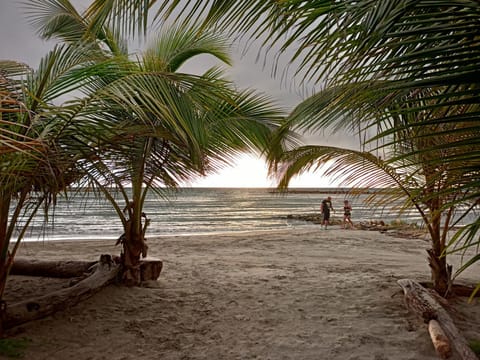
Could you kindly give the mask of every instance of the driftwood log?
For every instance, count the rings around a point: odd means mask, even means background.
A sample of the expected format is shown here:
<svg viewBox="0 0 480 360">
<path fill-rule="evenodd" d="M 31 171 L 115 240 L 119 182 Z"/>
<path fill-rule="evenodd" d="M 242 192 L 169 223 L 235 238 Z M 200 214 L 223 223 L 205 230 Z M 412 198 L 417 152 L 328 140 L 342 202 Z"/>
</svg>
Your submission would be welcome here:
<svg viewBox="0 0 480 360">
<path fill-rule="evenodd" d="M 42 318 L 64 309 L 90 297 L 107 285 L 114 281 L 117 275 L 120 270 L 120 266 L 114 263 L 109 256 L 102 255 L 100 263 L 98 262 L 93 273 L 72 287 L 62 289 L 37 298 L 28 300 L 10 305 L 5 305 L 1 315 L 3 329 L 11 328 L 30 321 Z"/>
<path fill-rule="evenodd" d="M 99 261 L 52 261 L 46 260 L 16 259 L 10 273 L 12 275 L 38 276 L 60 278 L 75 278 L 75 285 L 35 298 L 12 304 L 1 303 L 0 314 L 1 320 L 0 329 L 3 330 L 45 317 L 78 303 L 90 297 L 117 279 L 121 269 L 118 259 L 108 255 L 101 255 Z M 141 259 L 139 266 L 142 281 L 158 280 L 164 263 L 156 259 Z"/>
<path fill-rule="evenodd" d="M 90 271 L 92 267 L 98 262 L 96 261 L 85 261 L 79 260 L 65 261 L 43 260 L 36 260 L 24 258 L 15 258 L 10 274 L 13 275 L 38 276 L 46 277 L 65 278 L 69 278 L 83 276 Z"/>
<path fill-rule="evenodd" d="M 68 261 L 42 260 L 38 260 L 23 258 L 19 258 L 14 261 L 10 274 L 15 275 L 34 276 L 60 278 L 75 278 L 88 276 L 92 269 L 97 263 L 97 261 L 90 261 L 74 260 Z M 163 268 L 163 261 L 156 259 L 149 258 L 147 259 L 141 259 L 139 265 L 141 277 L 141 281 L 157 280 Z M 112 258 L 117 262 L 118 262 L 118 259 Z M 101 255 L 109 257 L 111 255 Z"/>
<path fill-rule="evenodd" d="M 449 347 L 455 351 L 462 360 L 478 360 L 478 358 L 469 346 L 466 340 L 458 330 L 452 318 L 442 305 L 437 301 L 435 295 L 415 281 L 410 279 L 402 279 L 397 282 L 403 289 L 405 301 L 407 308 L 414 313 L 433 329 L 433 336 L 431 329 L 430 332 L 436 351 L 441 358 L 446 359 L 450 357 L 452 352 L 447 351 Z M 431 320 L 435 322 L 430 325 Z"/>
<path fill-rule="evenodd" d="M 443 330 L 440 324 L 437 320 L 431 319 L 428 324 L 428 330 L 434 347 L 437 353 L 442 359 L 446 359 L 450 358 L 452 354 L 452 350 L 450 342 L 447 336 Z"/>
</svg>

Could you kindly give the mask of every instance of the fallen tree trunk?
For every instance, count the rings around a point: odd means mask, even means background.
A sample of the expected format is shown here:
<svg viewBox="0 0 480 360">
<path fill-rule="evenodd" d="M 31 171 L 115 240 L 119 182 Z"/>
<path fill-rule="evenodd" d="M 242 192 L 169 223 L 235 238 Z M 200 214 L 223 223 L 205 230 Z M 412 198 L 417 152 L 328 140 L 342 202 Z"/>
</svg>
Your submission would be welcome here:
<svg viewBox="0 0 480 360">
<path fill-rule="evenodd" d="M 43 296 L 11 305 L 4 306 L 1 315 L 2 325 L 3 329 L 11 328 L 27 322 L 45 317 L 78 303 L 93 295 L 107 285 L 113 282 L 117 275 L 121 266 L 114 263 L 109 255 L 102 255 L 101 260 L 97 264 L 94 273 L 71 287 L 59 290 Z"/>
<path fill-rule="evenodd" d="M 85 277 L 91 270 L 94 265 L 98 263 L 96 261 L 68 260 L 67 261 L 43 260 L 37 260 L 22 258 L 15 259 L 10 275 L 15 275 L 34 276 L 60 278 L 72 278 Z M 141 259 L 139 265 L 141 281 L 157 280 L 161 272 L 163 265 L 163 261 L 156 259 Z M 116 258 L 116 262 L 120 261 Z"/>
<path fill-rule="evenodd" d="M 77 260 L 65 261 L 43 260 L 35 260 L 23 258 L 16 258 L 10 271 L 10 275 L 40 276 L 44 277 L 67 278 L 83 276 L 91 270 L 92 266 L 98 262 L 96 261 L 85 261 Z"/>
<path fill-rule="evenodd" d="M 423 287 L 416 281 L 409 279 L 402 279 L 397 282 L 403 289 L 405 301 L 407 308 L 413 312 L 428 324 L 432 320 L 436 320 L 459 356 L 463 360 L 478 360 L 478 358 L 469 346 L 466 340 L 458 330 L 453 320 L 449 314 L 428 290 Z"/>
</svg>

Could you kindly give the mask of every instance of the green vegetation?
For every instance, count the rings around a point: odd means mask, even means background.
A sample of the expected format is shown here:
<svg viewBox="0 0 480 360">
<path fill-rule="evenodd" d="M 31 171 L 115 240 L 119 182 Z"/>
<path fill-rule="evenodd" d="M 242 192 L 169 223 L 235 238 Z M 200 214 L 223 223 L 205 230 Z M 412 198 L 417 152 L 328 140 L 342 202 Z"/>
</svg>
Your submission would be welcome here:
<svg viewBox="0 0 480 360">
<path fill-rule="evenodd" d="M 76 48 L 64 46 L 57 46 L 43 58 L 38 69 L 34 71 L 25 65 L 11 61 L 0 62 L 0 193 L 0 299 L 3 292 L 7 276 L 20 241 L 23 237 L 32 219 L 38 211 L 44 211 L 46 221 L 48 207 L 55 204 L 57 195 L 82 176 L 81 170 L 77 165 L 95 156 L 96 150 L 90 144 L 102 138 L 104 127 L 99 126 L 95 132 L 95 121 L 79 114 L 85 113 L 85 103 L 70 103 L 60 106 L 53 104 L 57 99 L 70 92 L 78 90 L 88 76 L 88 72 L 96 68 L 90 64 L 94 53 L 83 47 Z M 19 241 L 10 249 L 10 243 L 15 235 Z M 84 66 L 85 72 L 79 70 Z"/>
<path fill-rule="evenodd" d="M 25 338 L 15 339 L 6 338 L 2 338 L 0 341 L 0 355 L 2 355 L 11 358 L 22 358 L 24 355 L 24 351 L 28 346 L 30 340 Z"/>
<path fill-rule="evenodd" d="M 476 355 L 480 355 L 480 340 L 471 340 L 469 343 L 469 344 L 473 351 Z"/>
</svg>

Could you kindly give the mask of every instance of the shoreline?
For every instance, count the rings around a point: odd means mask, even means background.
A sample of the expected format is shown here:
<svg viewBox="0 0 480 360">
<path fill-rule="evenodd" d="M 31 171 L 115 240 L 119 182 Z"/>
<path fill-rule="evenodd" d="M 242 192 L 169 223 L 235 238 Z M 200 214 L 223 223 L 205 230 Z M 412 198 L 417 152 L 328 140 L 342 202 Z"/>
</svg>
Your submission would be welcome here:
<svg viewBox="0 0 480 360">
<path fill-rule="evenodd" d="M 424 324 L 406 310 L 397 280 L 403 277 L 423 281 L 430 279 L 425 249 L 429 245 L 420 239 L 389 236 L 376 231 L 310 228 L 217 235 L 156 237 L 148 240 L 150 256 L 164 261 L 164 268 L 158 281 L 134 289 L 112 285 L 85 301 L 53 316 L 24 325 L 12 332 L 12 337 L 29 339 L 24 358 L 60 360 L 70 358 L 81 360 L 112 359 L 116 360 L 151 359 L 349 359 L 432 360 L 437 358 Z M 33 258 L 66 260 L 70 259 L 95 260 L 103 253 L 117 254 L 121 249 L 108 240 L 24 242 L 17 256 Z M 7 285 L 7 295 L 11 298 L 24 298 L 66 285 L 66 280 L 54 282 L 44 279 L 12 276 Z M 461 300 L 453 302 L 454 309 L 461 315 L 458 326 L 467 338 L 480 334 L 480 305 L 476 299 L 473 305 Z M 462 281 L 478 281 L 478 269 L 472 269 Z"/>
<path fill-rule="evenodd" d="M 309 229 L 317 225 L 306 222 L 289 226 L 286 225 L 280 229 L 278 228 L 269 228 L 249 230 L 236 230 L 230 231 L 226 230 L 222 231 L 202 232 L 182 233 L 176 233 L 150 234 L 147 233 L 147 240 L 150 239 L 177 237 L 193 237 L 216 236 L 231 236 L 248 234 L 252 234 L 270 232 L 277 232 Z M 101 237 L 97 236 L 88 237 L 82 236 L 76 237 L 67 237 L 57 238 L 47 237 L 44 239 L 39 239 L 27 238 L 22 240 L 22 242 L 30 243 L 51 242 L 71 242 L 94 241 L 111 241 L 115 242 L 117 240 L 118 236 Z"/>
<path fill-rule="evenodd" d="M 280 226 L 264 228 L 259 228 L 243 230 L 224 230 L 191 232 L 147 233 L 147 239 L 154 238 L 170 237 L 189 236 L 220 236 L 232 234 L 251 234 L 267 232 L 286 231 L 296 230 L 301 231 L 308 229 L 319 229 L 321 221 L 321 214 L 317 212 L 312 213 L 298 214 L 287 214 L 280 218 L 286 222 Z M 393 222 L 389 224 L 381 220 L 374 220 L 364 221 L 358 220 L 354 222 L 354 228 L 358 230 L 377 231 L 390 232 L 394 234 L 404 233 L 401 237 L 418 237 L 422 230 L 415 223 L 399 222 L 396 226 Z M 116 241 L 119 235 L 108 235 L 104 236 L 96 235 L 80 235 L 74 236 L 49 234 L 34 237 L 30 235 L 21 240 L 24 242 L 31 243 L 40 242 L 81 241 Z M 342 218 L 335 215 L 330 219 L 330 226 L 334 229 L 341 230 Z"/>
</svg>

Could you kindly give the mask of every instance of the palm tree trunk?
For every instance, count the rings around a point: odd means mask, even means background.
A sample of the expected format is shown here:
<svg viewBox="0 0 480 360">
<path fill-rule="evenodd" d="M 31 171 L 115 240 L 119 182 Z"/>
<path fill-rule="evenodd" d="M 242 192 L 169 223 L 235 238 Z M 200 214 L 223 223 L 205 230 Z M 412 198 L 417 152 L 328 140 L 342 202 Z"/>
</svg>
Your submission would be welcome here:
<svg viewBox="0 0 480 360">
<path fill-rule="evenodd" d="M 140 234 L 133 231 L 126 235 L 123 241 L 123 250 L 121 257 L 123 269 L 121 278 L 123 283 L 129 286 L 135 286 L 140 284 L 142 280 L 141 263 L 141 258 L 147 257 L 147 247 L 144 236 L 148 221 L 146 223 Z"/>
<path fill-rule="evenodd" d="M 427 250 L 429 258 L 428 260 L 431 272 L 433 287 L 437 293 L 444 297 L 448 295 L 450 289 L 451 281 L 450 272 L 446 257 L 444 253 L 445 247 L 441 231 L 441 215 L 439 207 L 439 199 L 435 199 L 430 202 L 431 219 L 430 230 L 432 249 Z"/>
<path fill-rule="evenodd" d="M 449 266 L 446 261 L 446 257 L 438 254 L 432 249 L 427 250 L 429 257 L 428 259 L 431 270 L 431 272 L 433 287 L 437 293 L 444 297 L 445 297 L 449 294 L 451 280 L 450 279 Z"/>
<path fill-rule="evenodd" d="M 10 208 L 10 197 L 5 195 L 4 193 L 1 193 L 0 198 L 0 301 L 3 297 L 3 291 L 2 291 L 5 287 L 7 277 L 8 267 L 8 255 L 9 239 L 7 234 L 8 232 L 9 206 Z"/>
<path fill-rule="evenodd" d="M 132 231 L 133 226 L 128 226 L 130 231 L 126 233 L 123 242 L 123 251 L 121 257 L 123 269 L 122 270 L 122 282 L 129 286 L 139 285 L 141 281 L 140 261 L 142 253 L 144 253 L 144 240 L 142 234 L 138 234 L 134 231 Z M 127 224 L 131 225 L 130 220 Z"/>
<path fill-rule="evenodd" d="M 132 187 L 133 192 L 132 196 L 134 200 L 130 201 L 126 209 L 128 212 L 128 219 L 124 228 L 125 232 L 125 236 L 123 240 L 122 265 L 123 265 L 122 276 L 122 282 L 130 286 L 140 285 L 142 279 L 140 265 L 141 257 L 146 257 L 148 248 L 145 241 L 145 235 L 148 224 L 148 220 L 142 210 L 143 199 L 142 195 L 141 182 L 138 188 Z M 142 217 L 145 217 L 145 223 L 142 227 Z"/>
<path fill-rule="evenodd" d="M 9 245 L 8 226 L 9 213 L 10 201 L 10 196 L 5 196 L 5 192 L 0 192 L 0 262 L 0 336 L 3 336 L 4 330 L 4 320 L 6 307 L 3 300 L 3 295 L 6 284 L 8 273 L 8 249 Z"/>
</svg>

